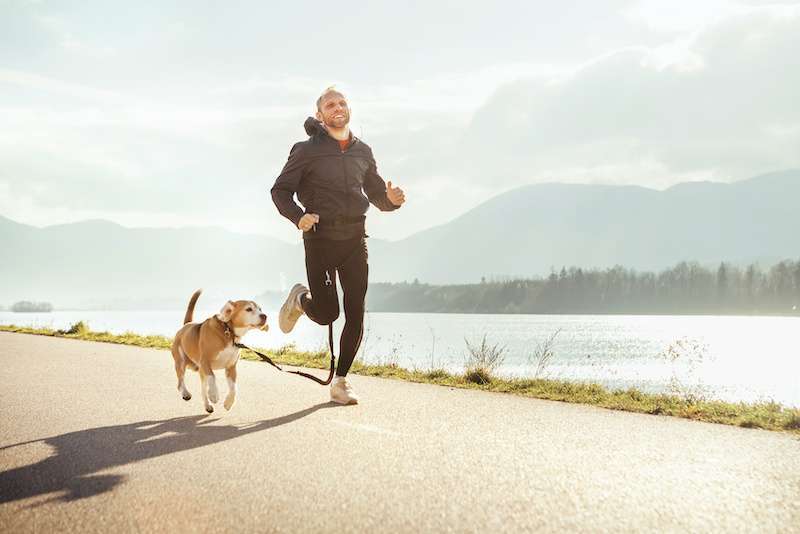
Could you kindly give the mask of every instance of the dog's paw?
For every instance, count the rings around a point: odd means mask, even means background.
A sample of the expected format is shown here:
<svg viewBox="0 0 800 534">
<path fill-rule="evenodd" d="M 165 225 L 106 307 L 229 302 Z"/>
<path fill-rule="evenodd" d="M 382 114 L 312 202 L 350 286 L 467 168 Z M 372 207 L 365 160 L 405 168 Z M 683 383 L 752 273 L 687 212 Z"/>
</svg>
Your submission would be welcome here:
<svg viewBox="0 0 800 534">
<path fill-rule="evenodd" d="M 191 393 L 187 392 L 183 394 L 182 395 L 182 399 L 186 401 L 187 401 L 191 400 L 192 396 Z"/>
<path fill-rule="evenodd" d="M 236 400 L 235 396 L 229 396 L 231 395 L 227 396 L 224 402 L 224 407 L 226 410 L 230 410 L 233 406 Z"/>
<path fill-rule="evenodd" d="M 216 404 L 219 400 L 219 394 L 217 389 L 215 385 L 211 385 L 209 388 L 208 393 L 208 397 L 209 401 L 213 404 Z"/>
<path fill-rule="evenodd" d="M 205 407 L 206 410 L 209 414 L 214 412 L 214 407 L 210 405 L 209 405 Z"/>
</svg>

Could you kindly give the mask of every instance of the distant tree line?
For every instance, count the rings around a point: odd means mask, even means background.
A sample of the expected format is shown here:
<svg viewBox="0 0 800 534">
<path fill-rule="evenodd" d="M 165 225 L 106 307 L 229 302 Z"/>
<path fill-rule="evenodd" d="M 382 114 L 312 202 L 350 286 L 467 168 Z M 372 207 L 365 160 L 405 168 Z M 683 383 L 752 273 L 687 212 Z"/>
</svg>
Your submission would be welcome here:
<svg viewBox="0 0 800 534">
<path fill-rule="evenodd" d="M 372 284 L 368 293 L 368 310 L 374 311 L 458 312 L 465 313 L 629 314 L 761 314 L 800 315 L 800 261 L 785 260 L 765 270 L 755 263 L 743 268 L 723 262 L 715 269 L 705 268 L 696 262 L 682 262 L 658 273 L 637 271 L 619 266 L 603 270 L 562 267 L 545 278 L 483 281 L 477 284 L 433 286 L 415 281 L 411 283 Z"/>
<path fill-rule="evenodd" d="M 52 304 L 48 302 L 40 302 L 21 301 L 14 303 L 11 307 L 11 312 L 51 312 L 53 308 Z"/>
</svg>

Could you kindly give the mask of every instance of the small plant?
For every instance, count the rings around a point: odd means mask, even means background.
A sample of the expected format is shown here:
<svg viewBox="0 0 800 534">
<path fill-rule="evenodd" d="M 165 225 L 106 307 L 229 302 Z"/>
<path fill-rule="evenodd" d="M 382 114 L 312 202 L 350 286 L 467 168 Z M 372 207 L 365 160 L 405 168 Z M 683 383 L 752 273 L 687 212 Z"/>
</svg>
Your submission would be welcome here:
<svg viewBox="0 0 800 534">
<path fill-rule="evenodd" d="M 378 358 L 379 364 L 386 367 L 395 369 L 399 367 L 400 348 L 402 345 L 402 341 L 403 335 L 399 333 L 398 337 L 392 336 L 390 353 L 383 358 Z"/>
<path fill-rule="evenodd" d="M 275 350 L 275 355 L 281 357 L 279 356 L 284 356 L 288 354 L 297 352 L 297 347 L 295 343 L 291 342 L 284 345 Z"/>
<path fill-rule="evenodd" d="M 671 393 L 680 397 L 690 404 L 695 404 L 707 399 L 708 389 L 703 383 L 699 376 L 699 368 L 708 358 L 708 346 L 695 339 L 681 338 L 671 343 L 660 356 L 668 361 L 672 367 L 672 373 L 669 386 Z M 677 373 L 679 365 L 683 367 L 682 377 Z"/>
<path fill-rule="evenodd" d="M 433 369 L 436 367 L 435 362 L 435 350 L 436 338 L 435 333 L 432 327 L 427 327 L 429 328 L 432 338 L 432 343 L 430 356 L 431 358 L 431 363 L 430 368 Z"/>
<path fill-rule="evenodd" d="M 554 353 L 553 349 L 557 335 L 561 332 L 561 328 L 559 328 L 545 340 L 537 345 L 536 349 L 528 357 L 529 364 L 536 364 L 536 369 L 534 373 L 534 378 L 539 378 L 544 372 L 554 357 Z"/>
<path fill-rule="evenodd" d="M 365 312 L 364 324 L 364 328 L 362 336 L 362 340 L 360 345 L 358 353 L 355 358 L 363 362 L 367 351 L 367 346 L 369 341 L 371 328 L 370 323 L 370 316 L 369 312 Z"/>
<path fill-rule="evenodd" d="M 433 368 L 423 373 L 423 376 L 428 379 L 433 380 L 445 379 L 451 376 L 450 375 L 445 368 Z"/>
<path fill-rule="evenodd" d="M 800 430 L 800 410 L 793 410 L 788 414 L 786 419 L 783 424 L 783 427 L 788 430 Z"/>
<path fill-rule="evenodd" d="M 465 338 L 468 353 L 465 365 L 466 370 L 465 377 L 468 381 L 480 384 L 487 384 L 491 382 L 494 372 L 504 361 L 506 346 L 501 346 L 498 344 L 490 345 L 487 341 L 485 333 L 480 343 L 473 345 Z"/>
<path fill-rule="evenodd" d="M 465 375 L 465 379 L 470 382 L 482 385 L 488 385 L 492 380 L 492 376 L 490 371 L 485 368 L 476 367 L 474 368 L 467 368 Z"/>
<path fill-rule="evenodd" d="M 73 324 L 66 330 L 56 330 L 61 335 L 83 335 L 89 333 L 90 331 L 88 324 L 81 320 Z"/>
<path fill-rule="evenodd" d="M 381 365 L 390 368 L 399 368 L 398 359 L 398 355 L 397 348 L 394 346 L 390 354 L 381 360 L 379 358 L 379 365 Z"/>
</svg>

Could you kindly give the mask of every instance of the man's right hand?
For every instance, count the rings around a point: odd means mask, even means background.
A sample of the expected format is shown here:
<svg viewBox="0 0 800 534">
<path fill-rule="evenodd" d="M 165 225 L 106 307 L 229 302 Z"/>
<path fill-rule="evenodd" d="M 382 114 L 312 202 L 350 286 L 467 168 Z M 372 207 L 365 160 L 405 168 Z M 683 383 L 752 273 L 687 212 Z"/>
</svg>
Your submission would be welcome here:
<svg viewBox="0 0 800 534">
<path fill-rule="evenodd" d="M 307 213 L 302 216 L 297 225 L 299 229 L 305 232 L 311 230 L 314 224 L 319 223 L 319 215 L 311 213 Z"/>
</svg>

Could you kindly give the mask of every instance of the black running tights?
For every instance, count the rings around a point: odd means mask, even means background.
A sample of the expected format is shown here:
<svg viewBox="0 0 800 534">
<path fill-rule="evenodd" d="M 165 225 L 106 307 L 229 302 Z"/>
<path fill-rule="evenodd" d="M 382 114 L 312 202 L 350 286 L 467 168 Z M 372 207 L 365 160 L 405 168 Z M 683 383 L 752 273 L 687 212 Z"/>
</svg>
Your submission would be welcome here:
<svg viewBox="0 0 800 534">
<path fill-rule="evenodd" d="M 368 282 L 368 257 L 366 241 L 364 237 L 346 240 L 304 239 L 306 268 L 311 298 L 303 296 L 301 300 L 304 311 L 309 318 L 320 325 L 327 325 L 334 322 L 338 317 L 340 312 L 336 282 L 337 274 L 342 288 L 345 323 L 340 339 L 339 356 L 336 372 L 337 376 L 346 376 L 358 350 L 362 338 L 365 307 L 365 299 Z"/>
</svg>

